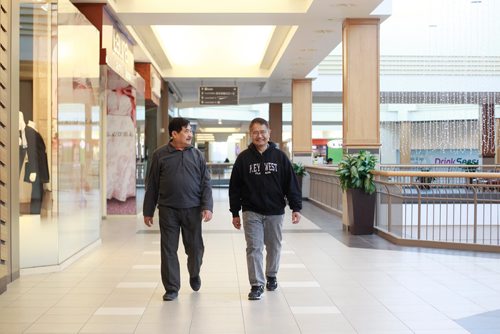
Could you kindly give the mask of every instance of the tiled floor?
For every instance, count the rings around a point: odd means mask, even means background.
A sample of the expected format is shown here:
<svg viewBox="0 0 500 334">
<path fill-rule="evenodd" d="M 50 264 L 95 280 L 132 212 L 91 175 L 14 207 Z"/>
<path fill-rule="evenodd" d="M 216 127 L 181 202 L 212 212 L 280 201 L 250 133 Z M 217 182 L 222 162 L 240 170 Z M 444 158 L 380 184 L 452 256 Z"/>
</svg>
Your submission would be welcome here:
<svg viewBox="0 0 500 334">
<path fill-rule="evenodd" d="M 484 333 L 500 333 L 500 255 L 415 248 L 404 249 L 387 243 L 376 236 L 352 237 L 343 232 L 338 219 L 308 203 L 304 204 L 304 220 L 298 225 L 292 225 L 288 215 L 285 224 L 284 243 L 278 290 L 266 293 L 261 301 L 247 301 L 248 286 L 243 231 L 233 230 L 227 202 L 227 190 L 213 190 L 216 203 L 214 220 L 204 225 L 205 255 L 202 270 L 202 289 L 198 292 L 190 291 L 184 255 L 180 249 L 182 265 L 182 286 L 178 300 L 163 303 L 159 271 L 160 262 L 158 224 L 149 230 L 142 225 L 142 218 L 110 218 L 102 223 L 102 245 L 80 259 L 62 272 L 23 276 L 8 286 L 8 290 L 0 296 L 0 333 L 174 333 L 254 333 L 291 334 L 298 333 L 435 334 Z"/>
</svg>

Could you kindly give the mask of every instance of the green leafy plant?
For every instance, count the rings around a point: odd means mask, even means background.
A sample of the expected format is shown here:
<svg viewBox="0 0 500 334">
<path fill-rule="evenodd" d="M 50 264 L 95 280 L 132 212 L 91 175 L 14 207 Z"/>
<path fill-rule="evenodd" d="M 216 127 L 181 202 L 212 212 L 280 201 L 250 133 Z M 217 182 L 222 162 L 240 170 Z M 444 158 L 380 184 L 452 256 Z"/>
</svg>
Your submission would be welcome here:
<svg viewBox="0 0 500 334">
<path fill-rule="evenodd" d="M 475 172 L 477 171 L 479 166 L 478 167 L 478 162 L 473 161 L 469 160 L 467 160 L 464 164 L 468 166 L 463 168 L 463 170 L 466 172 Z"/>
<path fill-rule="evenodd" d="M 305 176 L 307 173 L 305 168 L 300 162 L 298 163 L 293 163 L 292 165 L 294 173 L 298 176 Z"/>
<path fill-rule="evenodd" d="M 374 193 L 376 189 L 373 176 L 371 173 L 375 168 L 377 160 L 376 156 L 367 151 L 362 150 L 355 154 L 346 154 L 338 165 L 338 169 L 336 172 L 340 179 L 341 186 L 344 191 L 347 189 L 361 189 L 366 193 L 370 194 Z"/>
<path fill-rule="evenodd" d="M 417 182 L 423 184 L 418 186 L 418 187 L 424 189 L 429 189 L 431 188 L 430 183 L 434 182 L 436 179 L 435 177 L 429 176 L 420 176 L 416 178 L 416 180 Z M 424 172 L 429 172 L 431 171 L 430 168 L 422 168 L 421 171 Z"/>
</svg>

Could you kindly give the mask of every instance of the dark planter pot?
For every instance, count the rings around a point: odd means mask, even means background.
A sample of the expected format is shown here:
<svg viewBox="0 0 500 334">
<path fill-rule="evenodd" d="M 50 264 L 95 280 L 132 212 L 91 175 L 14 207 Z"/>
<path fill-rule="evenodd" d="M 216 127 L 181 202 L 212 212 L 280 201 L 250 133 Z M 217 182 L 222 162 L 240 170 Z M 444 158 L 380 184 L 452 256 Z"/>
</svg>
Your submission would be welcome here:
<svg viewBox="0 0 500 334">
<path fill-rule="evenodd" d="M 347 198 L 349 214 L 349 230 L 352 235 L 360 235 L 373 234 L 374 228 L 374 219 L 376 199 L 376 194 L 368 194 L 360 189 L 347 189 Z"/>
<path fill-rule="evenodd" d="M 302 191 L 302 184 L 303 176 L 301 175 L 296 175 L 296 176 L 298 180 L 299 187 Z"/>
</svg>

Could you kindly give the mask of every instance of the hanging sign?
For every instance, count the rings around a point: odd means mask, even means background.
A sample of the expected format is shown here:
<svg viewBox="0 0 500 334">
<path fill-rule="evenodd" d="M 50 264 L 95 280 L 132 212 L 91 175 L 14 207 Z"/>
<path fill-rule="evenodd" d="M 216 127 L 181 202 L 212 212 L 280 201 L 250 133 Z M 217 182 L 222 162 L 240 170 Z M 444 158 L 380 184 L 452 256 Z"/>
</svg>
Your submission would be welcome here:
<svg viewBox="0 0 500 334">
<path fill-rule="evenodd" d="M 238 87 L 210 87 L 204 86 L 199 88 L 199 105 L 238 105 Z"/>
</svg>

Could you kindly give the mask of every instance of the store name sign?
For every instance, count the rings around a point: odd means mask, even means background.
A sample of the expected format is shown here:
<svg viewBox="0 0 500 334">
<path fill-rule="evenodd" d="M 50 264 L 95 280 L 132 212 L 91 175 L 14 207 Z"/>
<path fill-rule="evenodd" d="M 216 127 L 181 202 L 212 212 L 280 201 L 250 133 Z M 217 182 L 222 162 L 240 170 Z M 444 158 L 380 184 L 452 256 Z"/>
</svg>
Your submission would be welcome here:
<svg viewBox="0 0 500 334">
<path fill-rule="evenodd" d="M 437 158 L 437 156 L 434 160 L 434 164 L 461 164 L 459 165 L 468 164 L 473 164 L 478 165 L 479 163 L 479 159 L 475 159 L 457 158 L 447 158 L 445 157 L 441 158 Z"/>
<path fill-rule="evenodd" d="M 111 42 L 112 49 L 114 53 L 126 66 L 127 70 L 134 71 L 134 59 L 132 51 L 128 42 L 120 33 L 120 32 L 113 28 L 112 33 L 112 38 Z"/>
<path fill-rule="evenodd" d="M 161 79 L 159 75 L 158 75 L 154 72 L 152 72 L 151 75 L 151 90 L 152 94 L 159 98 L 161 97 Z"/>
</svg>

